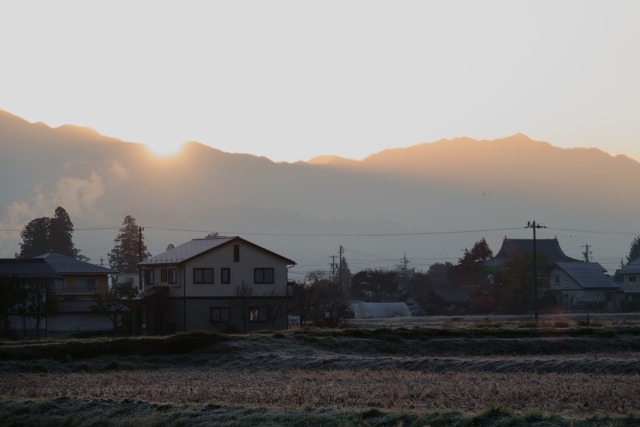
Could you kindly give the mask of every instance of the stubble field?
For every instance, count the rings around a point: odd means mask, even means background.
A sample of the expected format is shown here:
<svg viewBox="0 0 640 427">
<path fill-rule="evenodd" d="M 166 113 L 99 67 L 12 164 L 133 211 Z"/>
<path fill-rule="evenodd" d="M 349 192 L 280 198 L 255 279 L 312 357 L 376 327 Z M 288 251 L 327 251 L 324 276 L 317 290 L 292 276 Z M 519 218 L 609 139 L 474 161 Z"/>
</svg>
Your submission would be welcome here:
<svg viewBox="0 0 640 427">
<path fill-rule="evenodd" d="M 148 338 L 137 341 L 92 340 L 30 344 L 6 343 L 0 347 L 1 366 L 0 373 L 0 420 L 14 420 L 18 426 L 35 421 L 54 421 L 59 425 L 91 425 L 102 419 L 104 425 L 124 425 L 135 420 L 137 425 L 182 425 L 203 424 L 250 425 L 255 423 L 277 425 L 360 424 L 383 425 L 639 425 L 640 417 L 640 327 L 631 322 L 581 326 L 572 321 L 553 322 L 533 327 L 528 323 L 508 324 L 492 320 L 470 322 L 450 321 L 440 325 L 375 329 L 312 330 L 225 337 L 203 333 L 171 338 Z"/>
</svg>

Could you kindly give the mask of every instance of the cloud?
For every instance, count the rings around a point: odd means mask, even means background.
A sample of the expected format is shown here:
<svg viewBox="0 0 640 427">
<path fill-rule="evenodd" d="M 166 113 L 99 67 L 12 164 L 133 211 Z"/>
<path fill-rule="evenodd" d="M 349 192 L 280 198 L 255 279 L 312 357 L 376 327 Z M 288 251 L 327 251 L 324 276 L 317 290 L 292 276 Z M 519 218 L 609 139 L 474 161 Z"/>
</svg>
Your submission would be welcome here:
<svg viewBox="0 0 640 427">
<path fill-rule="evenodd" d="M 121 183 L 126 182 L 129 178 L 129 173 L 127 169 L 118 161 L 114 161 L 113 167 L 108 169 L 110 177 L 114 183 Z"/>
<path fill-rule="evenodd" d="M 97 173 L 93 172 L 88 180 L 73 178 L 64 178 L 57 182 L 53 192 L 45 192 L 40 185 L 36 190 L 36 197 L 35 195 L 36 206 L 48 206 L 52 211 L 58 206 L 62 206 L 72 215 L 83 216 L 87 214 L 95 214 L 99 213 L 95 209 L 95 203 L 104 193 L 104 187 L 103 180 Z"/>
<path fill-rule="evenodd" d="M 35 218 L 54 215 L 55 210 L 59 205 L 65 208 L 73 221 L 79 218 L 100 218 L 101 213 L 97 206 L 97 202 L 105 193 L 104 177 L 93 171 L 87 179 L 75 178 L 62 178 L 50 187 L 43 183 L 39 184 L 34 190 L 33 194 L 28 201 L 15 201 L 6 206 L 0 221 L 0 257 L 11 257 L 19 250 L 20 232 L 28 222 Z M 113 176 L 118 180 L 126 179 L 126 170 L 120 165 L 115 164 L 109 171 L 109 176 Z"/>
</svg>

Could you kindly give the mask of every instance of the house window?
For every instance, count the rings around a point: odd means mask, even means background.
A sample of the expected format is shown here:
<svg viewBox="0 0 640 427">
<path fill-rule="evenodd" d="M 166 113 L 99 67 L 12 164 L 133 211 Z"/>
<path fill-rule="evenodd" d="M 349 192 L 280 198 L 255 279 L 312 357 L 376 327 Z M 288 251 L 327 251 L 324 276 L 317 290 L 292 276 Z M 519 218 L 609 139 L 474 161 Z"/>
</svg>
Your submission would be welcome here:
<svg viewBox="0 0 640 427">
<path fill-rule="evenodd" d="M 268 320 L 268 309 L 265 307 L 251 307 L 249 310 L 249 321 L 252 322 L 258 323 L 267 322 Z"/>
<path fill-rule="evenodd" d="M 274 268 L 254 268 L 254 284 L 274 284 Z"/>
<path fill-rule="evenodd" d="M 214 278 L 213 274 L 214 274 L 213 268 L 193 268 L 193 284 L 214 284 Z"/>
<path fill-rule="evenodd" d="M 221 283 L 224 284 L 229 284 L 230 282 L 230 268 L 222 268 L 221 271 Z"/>
<path fill-rule="evenodd" d="M 153 285 L 154 283 L 154 270 L 145 270 L 145 283 L 148 285 Z"/>
<path fill-rule="evenodd" d="M 564 287 L 567 288 L 568 288 L 568 280 L 565 280 L 565 282 Z"/>
<path fill-rule="evenodd" d="M 555 286 L 559 286 L 560 284 L 560 276 L 555 274 L 553 283 Z"/>
<path fill-rule="evenodd" d="M 240 260 L 240 248 L 237 244 L 233 246 L 233 251 L 234 262 L 239 262 Z"/>
<path fill-rule="evenodd" d="M 219 323 L 228 323 L 230 320 L 230 307 L 210 307 L 210 323 L 214 324 Z"/>
<path fill-rule="evenodd" d="M 160 282 L 162 283 L 166 283 L 167 281 L 167 269 L 162 269 L 160 270 L 161 274 Z"/>
<path fill-rule="evenodd" d="M 177 284 L 177 269 L 169 269 L 168 272 L 168 283 L 171 284 Z"/>
<path fill-rule="evenodd" d="M 636 282 L 636 276 L 629 276 L 628 279 L 629 282 Z"/>
</svg>

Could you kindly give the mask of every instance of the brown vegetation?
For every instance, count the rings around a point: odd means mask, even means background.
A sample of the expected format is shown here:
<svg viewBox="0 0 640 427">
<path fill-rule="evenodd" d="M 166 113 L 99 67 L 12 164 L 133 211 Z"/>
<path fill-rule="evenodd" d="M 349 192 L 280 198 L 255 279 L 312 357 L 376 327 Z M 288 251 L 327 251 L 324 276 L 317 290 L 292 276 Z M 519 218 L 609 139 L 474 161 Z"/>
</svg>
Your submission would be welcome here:
<svg viewBox="0 0 640 427">
<path fill-rule="evenodd" d="M 640 375 L 541 374 L 531 373 L 437 373 L 413 372 L 393 369 L 376 371 L 354 371 L 350 370 L 320 371 L 291 370 L 285 371 L 228 371 L 175 370 L 164 372 L 118 372 L 94 374 L 79 373 L 51 375 L 33 374 L 4 374 L 0 386 L 0 395 L 23 399 L 52 399 L 60 397 L 73 397 L 89 399 L 128 399 L 159 403 L 286 408 L 301 408 L 308 407 L 342 409 L 358 409 L 375 408 L 406 412 L 461 411 L 467 413 L 476 413 L 492 406 L 500 406 L 517 411 L 536 411 L 574 417 L 583 417 L 607 413 L 621 415 L 640 410 Z"/>
</svg>

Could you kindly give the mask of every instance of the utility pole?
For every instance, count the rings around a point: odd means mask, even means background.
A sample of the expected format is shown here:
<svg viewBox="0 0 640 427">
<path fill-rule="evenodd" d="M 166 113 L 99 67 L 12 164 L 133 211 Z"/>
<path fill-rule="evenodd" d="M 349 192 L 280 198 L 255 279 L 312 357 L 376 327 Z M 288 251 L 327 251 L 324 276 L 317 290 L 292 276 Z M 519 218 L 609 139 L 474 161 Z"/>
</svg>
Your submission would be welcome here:
<svg viewBox="0 0 640 427">
<path fill-rule="evenodd" d="M 340 245 L 339 250 L 339 266 L 338 270 L 339 278 L 340 288 L 341 294 L 344 290 L 343 283 L 343 264 L 342 262 L 344 249 L 342 245 Z"/>
<path fill-rule="evenodd" d="M 145 229 L 142 227 L 138 227 L 138 262 L 142 262 L 143 261 L 142 256 L 142 231 Z M 138 267 L 139 273 L 139 290 L 143 289 L 142 282 L 142 267 L 140 266 Z"/>
<path fill-rule="evenodd" d="M 534 313 L 536 325 L 538 322 L 538 290 L 537 257 L 536 233 L 536 229 L 542 228 L 546 228 L 546 226 L 540 225 L 535 222 L 536 221 L 530 222 L 530 220 L 525 228 L 533 228 L 533 272 L 534 294 Z"/>
<path fill-rule="evenodd" d="M 335 262 L 335 255 L 331 255 L 330 258 L 332 259 L 331 266 L 332 282 L 336 283 L 335 270 L 336 265 Z"/>
<path fill-rule="evenodd" d="M 585 251 L 582 253 L 584 257 L 585 262 L 589 263 L 589 255 L 592 254 L 592 251 L 589 250 L 590 246 L 590 245 L 587 244 L 583 247 L 585 247 Z"/>
</svg>

